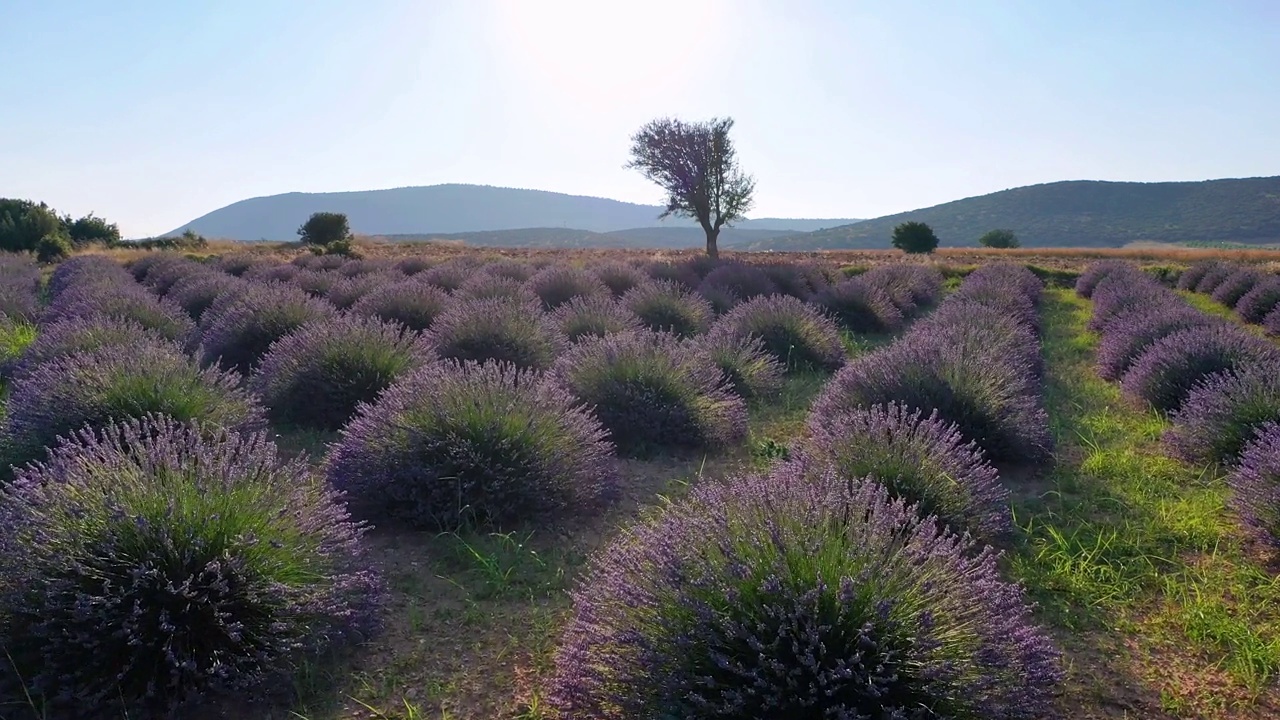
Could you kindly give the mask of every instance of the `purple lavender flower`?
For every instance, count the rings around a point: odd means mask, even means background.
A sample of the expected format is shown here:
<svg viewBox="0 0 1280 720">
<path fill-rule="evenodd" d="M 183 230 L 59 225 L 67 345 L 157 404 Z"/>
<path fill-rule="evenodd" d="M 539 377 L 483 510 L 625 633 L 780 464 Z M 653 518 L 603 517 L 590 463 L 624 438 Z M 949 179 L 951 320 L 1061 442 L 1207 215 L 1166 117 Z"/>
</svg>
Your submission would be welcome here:
<svg viewBox="0 0 1280 720">
<path fill-rule="evenodd" d="M 1174 455 L 1190 462 L 1214 462 L 1228 464 L 1235 462 L 1244 447 L 1254 436 L 1257 429 L 1268 422 L 1280 422 L 1280 365 L 1271 361 L 1243 366 L 1235 371 L 1210 375 L 1204 381 L 1193 386 L 1179 410 L 1171 416 L 1171 426 L 1163 438 Z"/>
<path fill-rule="evenodd" d="M 352 306 L 350 312 L 358 316 L 371 317 L 397 322 L 412 330 L 420 332 L 428 329 L 449 303 L 449 296 L 446 291 L 424 282 L 404 281 L 373 289 L 363 296 Z"/>
<path fill-rule="evenodd" d="M 202 316 L 220 297 L 240 292 L 245 286 L 245 281 L 221 272 L 206 272 L 187 276 L 172 284 L 165 298 L 180 307 L 194 320 L 199 321 Z"/>
<path fill-rule="evenodd" d="M 648 275 L 655 280 L 672 282 L 682 286 L 687 289 L 696 289 L 703 279 L 690 267 L 686 264 L 667 261 L 655 261 L 644 267 Z"/>
<path fill-rule="evenodd" d="M 1210 268 L 1201 278 L 1195 286 L 1195 292 L 1201 294 L 1206 294 L 1210 295 L 1224 282 L 1233 274 L 1239 270 L 1240 266 L 1233 263 L 1220 263 Z"/>
<path fill-rule="evenodd" d="M 1207 273 L 1220 265 L 1220 261 L 1203 261 L 1194 264 L 1182 272 L 1179 276 L 1177 284 L 1177 289 L 1188 291 L 1194 291 L 1201 280 Z"/>
<path fill-rule="evenodd" d="M 1212 298 L 1216 301 L 1228 307 L 1234 308 L 1241 298 L 1258 284 L 1263 278 L 1262 274 L 1251 268 L 1240 268 L 1223 280 L 1213 291 Z"/>
<path fill-rule="evenodd" d="M 610 294 L 610 290 L 594 274 L 580 268 L 559 264 L 549 266 L 541 270 L 527 281 L 529 287 L 541 300 L 546 310 L 552 310 L 576 297 Z"/>
<path fill-rule="evenodd" d="M 271 345 L 252 379 L 251 386 L 266 405 L 270 419 L 283 425 L 332 431 L 342 428 L 361 402 L 370 403 L 399 377 L 435 358 L 430 345 L 418 335 L 398 324 L 371 318 L 345 315 L 334 319 L 321 319 L 307 324 Z"/>
<path fill-rule="evenodd" d="M 38 295 L 41 282 L 41 269 L 31 258 L 13 255 L 0 256 L 0 313 L 12 320 L 33 324 L 39 317 L 39 306 Z"/>
<path fill-rule="evenodd" d="M 454 293 L 454 297 L 471 300 L 491 300 L 498 299 L 540 305 L 541 300 L 530 287 L 527 281 L 486 272 L 472 274 Z"/>
<path fill-rule="evenodd" d="M 767 351 L 761 341 L 752 337 L 722 336 L 700 336 L 692 341 L 696 352 L 706 357 L 707 361 L 719 368 L 725 380 L 735 393 L 744 399 L 765 398 L 778 394 L 783 386 L 785 369 L 772 354 Z"/>
<path fill-rule="evenodd" d="M 1233 493 L 1231 505 L 1244 523 L 1259 534 L 1263 540 L 1280 549 L 1280 425 L 1269 423 L 1260 428 L 1255 437 L 1246 447 L 1241 456 L 1239 463 L 1227 479 Z"/>
<path fill-rule="evenodd" d="M 667 333 L 641 331 L 584 340 L 568 350 L 554 365 L 554 374 L 561 383 L 588 405 L 611 434 L 620 453 L 642 457 L 664 449 L 715 448 L 737 443 L 745 436 L 747 415 L 744 402 L 726 386 L 719 368 L 688 344 Z"/>
<path fill-rule="evenodd" d="M 10 465 L 19 465 L 43 457 L 46 448 L 54 446 L 56 439 L 87 426 L 99 429 L 113 420 L 122 421 L 152 413 L 169 416 L 181 421 L 196 420 L 208 426 L 254 431 L 264 424 L 263 413 L 255 398 L 242 388 L 238 377 L 216 369 L 202 369 L 166 341 L 149 341 L 126 346 L 105 346 L 97 350 L 66 355 L 38 364 L 13 382 L 2 437 L 6 456 L 1 464 L 6 474 Z"/>
<path fill-rule="evenodd" d="M 414 276 L 424 272 L 436 266 L 436 261 L 420 256 L 411 256 L 402 258 L 395 263 L 395 267 L 401 272 L 407 276 Z"/>
<path fill-rule="evenodd" d="M 440 362 L 424 366 L 395 383 L 374 404 L 362 406 L 331 452 L 326 471 L 333 485 L 350 493 L 353 501 L 424 527 L 452 529 L 460 526 L 495 525 L 572 515 L 596 509 L 616 489 L 613 449 L 601 424 L 564 389 L 541 374 L 520 370 L 509 364 Z"/>
<path fill-rule="evenodd" d="M 3 645 L 41 711 L 63 717 L 181 717 L 184 708 L 218 693 L 238 695 L 296 672 L 302 659 L 375 630 L 384 595 L 360 544 L 364 527 L 351 521 L 338 496 L 313 479 L 305 461 L 282 463 L 263 434 L 239 435 L 154 416 L 105 427 L 101 433 L 82 431 L 52 451 L 49 461 L 24 469 L 3 492 L 0 514 L 0 612 L 5 618 Z"/>
<path fill-rule="evenodd" d="M 119 287 L 137 284 L 132 274 L 110 258 L 99 255 L 79 255 L 60 263 L 53 271 L 46 286 L 50 302 L 55 302 L 62 293 L 72 288 L 92 286 Z"/>
<path fill-rule="evenodd" d="M 205 328 L 201 336 L 200 355 L 203 364 L 215 364 L 247 374 L 256 367 L 272 343 L 314 320 L 333 317 L 338 313 L 331 304 L 308 295 L 298 288 L 280 283 L 261 284 L 252 282 L 223 305 L 216 303 L 202 316 L 201 323 Z"/>
<path fill-rule="evenodd" d="M 622 304 L 638 316 L 643 324 L 651 330 L 669 332 L 683 338 L 701 334 L 709 329 L 714 313 L 710 304 L 698 294 L 675 282 L 664 280 L 658 280 L 639 285 L 626 293 L 622 298 Z"/>
<path fill-rule="evenodd" d="M 1178 410 L 1196 385 L 1219 373 L 1234 371 L 1265 363 L 1280 363 L 1280 350 L 1271 343 L 1235 326 L 1217 324 L 1208 326 L 1191 328 L 1174 333 L 1152 343 L 1133 363 L 1121 380 L 1121 387 L 1128 396 L 1145 401 L 1158 410 L 1169 412 Z"/>
<path fill-rule="evenodd" d="M 305 269 L 295 274 L 288 282 L 298 287 L 311 296 L 326 299 L 333 287 L 346 278 L 332 271 L 324 271 L 313 269 Z"/>
<path fill-rule="evenodd" d="M 557 652 L 547 698 L 564 719 L 683 718 L 996 718 L 1028 720 L 1044 716 L 1062 676 L 1058 653 L 1045 633 L 1034 625 L 1021 587 L 1000 580 L 995 551 L 978 548 L 890 495 L 878 484 L 785 462 L 768 477 L 749 476 L 695 486 L 690 496 L 635 524 L 597 555 L 574 597 L 574 607 Z"/>
<path fill-rule="evenodd" d="M 611 295 L 592 295 L 576 297 L 556 308 L 551 317 L 565 336 L 571 341 L 576 341 L 586 337 L 597 337 L 640 329 L 642 324 L 638 316 Z"/>
<path fill-rule="evenodd" d="M 901 328 L 904 322 L 902 313 L 885 292 L 866 283 L 863 279 L 855 277 L 827 287 L 815 296 L 812 303 L 822 308 L 842 326 L 854 333 L 877 333 L 892 332 Z"/>
<path fill-rule="evenodd" d="M 1189 328 L 1211 326 L 1222 322 L 1181 303 L 1146 308 L 1117 317 L 1109 324 L 1098 345 L 1096 359 L 1099 377 L 1109 380 L 1118 380 L 1124 375 L 1138 357 L 1153 343 L 1169 335 Z"/>
<path fill-rule="evenodd" d="M 649 281 L 648 276 L 640 269 L 630 264 L 618 260 L 594 264 L 589 269 L 598 279 L 606 285 L 615 297 L 620 298 L 630 290 Z"/>
<path fill-rule="evenodd" d="M 11 367 L 12 377 L 22 377 L 35 367 L 52 360 L 77 353 L 94 351 L 108 347 L 130 347 L 140 344 L 169 344 L 174 351 L 182 349 L 175 343 L 171 344 L 162 336 L 131 320 L 89 316 L 68 318 L 42 328 L 33 342 L 24 350 Z"/>
<path fill-rule="evenodd" d="M 802 370 L 835 370 L 844 364 L 846 355 L 836 323 L 815 307 L 793 297 L 781 295 L 750 299 L 717 320 L 709 333 L 718 338 L 724 336 L 742 339 L 750 337 L 760 340 L 766 350 L 791 372 Z"/>
<path fill-rule="evenodd" d="M 277 282 L 287 283 L 293 280 L 301 271 L 297 266 L 272 259 L 264 259 L 247 268 L 241 277 L 252 282 L 265 283 Z"/>
<path fill-rule="evenodd" d="M 747 300 L 760 296 L 768 296 L 778 293 L 778 288 L 765 271 L 758 267 L 747 263 L 736 261 L 723 261 L 707 274 L 698 287 L 705 296 L 710 292 L 727 292 L 741 301 Z"/>
<path fill-rule="evenodd" d="M 132 321 L 168 339 L 178 342 L 187 342 L 195 333 L 195 324 L 181 307 L 169 300 L 158 298 L 131 280 L 129 284 L 110 287 L 95 285 L 70 288 L 61 293 L 46 309 L 41 319 L 42 324 L 48 325 L 72 318 L 93 317 Z"/>
<path fill-rule="evenodd" d="M 1280 304 L 1280 277 L 1268 276 L 1257 283 L 1235 303 L 1234 307 L 1241 318 L 1246 322 L 1253 324 L 1260 324 L 1268 314 Z"/>
<path fill-rule="evenodd" d="M 379 272 L 359 273 L 354 275 L 346 276 L 331 285 L 325 297 L 332 304 L 340 310 L 349 309 L 364 296 L 379 289 L 401 282 L 405 279 L 401 273 L 393 271 L 389 272 Z"/>
<path fill-rule="evenodd" d="M 455 299 L 435 320 L 428 335 L 440 358 L 479 361 L 489 360 L 507 362 L 525 369 L 544 369 L 549 368 L 568 342 L 552 320 L 535 304 L 502 299 L 482 300 Z"/>
<path fill-rule="evenodd" d="M 415 280 L 419 278 L 424 282 L 450 292 L 457 290 L 469 278 L 476 273 L 476 269 L 472 264 L 461 259 L 453 259 L 440 264 L 415 276 Z"/>
<path fill-rule="evenodd" d="M 1080 297 L 1090 298 L 1099 282 L 1115 271 L 1128 272 L 1134 269 L 1132 264 L 1125 260 L 1107 259 L 1095 262 L 1089 265 L 1076 281 L 1075 290 Z"/>
</svg>

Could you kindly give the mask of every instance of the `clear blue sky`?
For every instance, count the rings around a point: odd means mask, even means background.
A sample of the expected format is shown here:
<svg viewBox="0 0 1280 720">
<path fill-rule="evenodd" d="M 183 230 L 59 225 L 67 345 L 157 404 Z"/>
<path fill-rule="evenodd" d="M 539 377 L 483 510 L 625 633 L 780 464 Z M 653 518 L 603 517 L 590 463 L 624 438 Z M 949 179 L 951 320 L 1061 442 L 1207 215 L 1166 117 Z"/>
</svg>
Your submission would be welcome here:
<svg viewBox="0 0 1280 720">
<path fill-rule="evenodd" d="M 1280 174 L 1280 3 L 1275 0 L 962 1 L 732 0 L 0 0 L 0 196 L 32 197 L 74 215 L 92 211 L 119 222 L 127 237 L 161 233 L 235 200 L 290 191 L 331 191 L 461 182 L 536 188 L 658 204 L 660 192 L 624 166 L 630 133 L 655 116 L 734 116 L 741 160 L 759 183 L 755 216 L 871 217 L 1031 183 L 1068 179 L 1171 180 Z"/>
</svg>

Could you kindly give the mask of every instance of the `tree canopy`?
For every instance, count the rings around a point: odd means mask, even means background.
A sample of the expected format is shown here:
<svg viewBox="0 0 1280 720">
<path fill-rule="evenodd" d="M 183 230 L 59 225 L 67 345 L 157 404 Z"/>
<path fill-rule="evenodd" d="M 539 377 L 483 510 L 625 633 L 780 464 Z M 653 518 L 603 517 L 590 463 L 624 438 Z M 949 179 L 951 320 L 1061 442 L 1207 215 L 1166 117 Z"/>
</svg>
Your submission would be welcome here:
<svg viewBox="0 0 1280 720">
<path fill-rule="evenodd" d="M 978 241 L 981 246 L 992 248 L 1002 248 L 1007 249 L 1020 247 L 1020 243 L 1016 235 L 1013 230 L 1005 229 L 993 229 L 980 237 Z"/>
<path fill-rule="evenodd" d="M 718 257 L 717 238 L 722 227 L 744 217 L 752 202 L 755 180 L 740 169 L 729 133 L 735 122 L 730 118 L 716 118 L 703 122 L 687 122 L 672 118 L 661 118 L 646 124 L 632 137 L 631 160 L 626 167 L 638 170 L 667 193 L 666 210 L 661 217 L 680 216 L 696 219 L 706 234 L 707 255 Z"/>
<path fill-rule="evenodd" d="M 347 216 L 343 213 L 325 212 L 316 212 L 297 230 L 298 234 L 302 242 L 309 245 L 319 245 L 326 246 L 331 244 L 349 240 L 351 235 Z"/>
<path fill-rule="evenodd" d="M 939 244 L 939 240 L 930 226 L 922 222 L 912 221 L 907 221 L 896 226 L 893 231 L 892 240 L 893 246 L 907 253 L 918 254 L 925 254 L 933 252 Z"/>
</svg>

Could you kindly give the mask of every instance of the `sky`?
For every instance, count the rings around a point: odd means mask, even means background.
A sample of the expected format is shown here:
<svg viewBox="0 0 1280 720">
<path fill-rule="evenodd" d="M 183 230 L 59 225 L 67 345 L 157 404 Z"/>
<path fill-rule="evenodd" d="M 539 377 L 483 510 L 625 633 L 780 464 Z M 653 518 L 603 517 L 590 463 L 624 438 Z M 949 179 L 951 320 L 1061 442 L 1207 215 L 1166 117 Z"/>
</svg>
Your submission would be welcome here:
<svg viewBox="0 0 1280 720">
<path fill-rule="evenodd" d="M 1005 0 L 274 0 L 0 0 L 0 196 L 39 200 L 73 216 L 93 212 L 119 224 L 126 237 L 157 235 L 240 199 L 294 191 L 319 192 L 455 183 L 534 188 L 659 205 L 664 195 L 626 165 L 631 135 L 646 121 L 667 115 L 692 120 L 731 116 L 740 162 L 758 181 L 753 217 L 875 217 L 1023 185 L 1072 179 L 1159 181 L 1280 175 L 1280 4 L 1272 0 L 1083 0 L 1072 2 Z"/>
</svg>

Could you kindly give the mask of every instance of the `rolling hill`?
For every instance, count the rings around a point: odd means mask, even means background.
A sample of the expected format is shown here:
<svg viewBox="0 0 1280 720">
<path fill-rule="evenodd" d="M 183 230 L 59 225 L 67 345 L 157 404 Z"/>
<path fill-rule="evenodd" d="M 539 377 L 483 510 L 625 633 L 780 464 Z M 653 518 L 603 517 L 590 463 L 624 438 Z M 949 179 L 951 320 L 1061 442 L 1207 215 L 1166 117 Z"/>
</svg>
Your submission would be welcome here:
<svg viewBox="0 0 1280 720">
<path fill-rule="evenodd" d="M 670 229 L 673 234 L 649 233 L 644 237 L 660 244 L 682 243 L 696 225 L 685 219 L 657 220 L 664 208 L 605 199 L 534 190 L 455 184 L 367 191 L 324 193 L 290 193 L 239 201 L 184 224 L 168 234 L 173 236 L 189 229 L 204 236 L 240 240 L 295 240 L 297 227 L 314 211 L 345 212 L 355 233 L 382 236 L 443 236 L 464 233 L 563 228 L 568 235 L 578 231 L 605 233 L 646 228 Z M 765 231 L 749 239 L 759 240 L 779 234 L 803 232 L 857 222 L 851 219 L 765 219 L 738 222 L 736 229 Z M 625 234 L 610 242 L 627 243 L 632 236 Z M 516 235 L 504 239 L 517 244 Z"/>
<path fill-rule="evenodd" d="M 1021 187 L 810 233 L 763 239 L 737 247 L 746 250 L 800 250 L 888 248 L 893 226 L 908 220 L 925 222 L 934 228 L 943 246 L 973 246 L 981 235 L 994 228 L 1012 228 L 1026 247 L 1114 247 L 1137 241 L 1266 243 L 1280 241 L 1280 177 L 1151 183 L 1091 181 L 1067 181 Z"/>
</svg>

